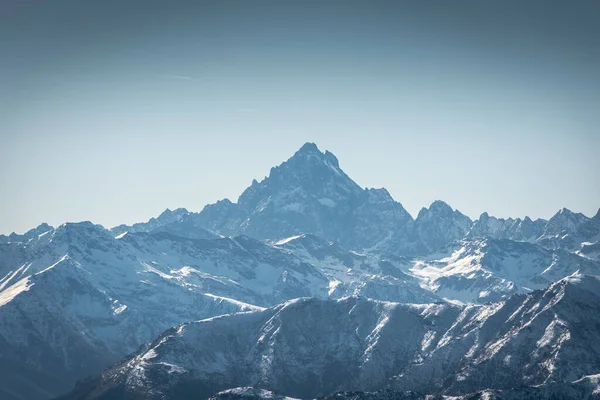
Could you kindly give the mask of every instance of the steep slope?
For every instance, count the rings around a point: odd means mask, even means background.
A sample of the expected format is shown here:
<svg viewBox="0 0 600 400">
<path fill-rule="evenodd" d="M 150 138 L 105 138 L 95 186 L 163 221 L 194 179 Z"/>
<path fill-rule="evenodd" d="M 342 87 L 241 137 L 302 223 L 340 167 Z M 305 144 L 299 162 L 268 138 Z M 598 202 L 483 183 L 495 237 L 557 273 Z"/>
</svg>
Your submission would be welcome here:
<svg viewBox="0 0 600 400">
<path fill-rule="evenodd" d="M 272 305 L 291 298 L 306 296 L 326 297 L 329 281 L 321 272 L 312 265 L 288 253 L 245 236 L 208 240 L 183 238 L 166 233 L 125 235 L 121 240 L 135 248 L 138 259 L 147 265 L 160 270 L 165 277 L 182 281 L 187 285 L 194 285 L 210 294 L 243 301 L 263 306 Z"/>
<path fill-rule="evenodd" d="M 594 217 L 589 218 L 580 213 L 575 213 L 567 209 L 563 208 L 548 221 L 540 219 L 533 221 L 527 217 L 523 220 L 510 218 L 506 219 L 491 217 L 485 212 L 473 224 L 465 238 L 470 239 L 484 238 L 505 239 L 535 243 L 549 249 L 561 249 L 577 253 L 586 257 L 598 260 L 598 253 L 597 248 L 600 241 L 600 210 Z"/>
<path fill-rule="evenodd" d="M 410 303 L 436 303 L 443 298 L 464 303 L 498 301 L 544 287 L 575 272 L 600 275 L 600 212 L 592 218 L 563 209 L 548 221 L 525 219 L 497 219 L 485 213 L 475 222 L 440 200 L 421 210 L 415 221 L 385 189 L 363 189 L 341 170 L 337 157 L 309 142 L 261 182 L 253 181 L 234 204 L 226 199 L 205 207 L 199 214 L 182 209 L 168 210 L 144 223 L 118 226 L 109 231 L 90 223 L 64 224 L 55 229 L 44 223 L 22 235 L 0 236 L 0 398 L 42 399 L 65 390 L 76 378 L 99 370 L 151 340 L 167 328 L 180 323 L 245 310 L 258 310 L 298 297 L 340 299 L 350 296 L 363 296 L 377 300 Z M 368 347 L 355 320 L 349 322 L 334 312 L 328 321 L 345 321 L 341 329 L 349 329 L 359 337 L 344 337 L 364 353 Z M 368 363 L 357 368 L 369 375 L 365 378 L 353 369 L 350 375 L 358 382 L 375 382 L 389 365 L 377 372 Z M 243 379 L 228 386 L 264 382 L 247 376 L 243 369 L 257 360 L 249 360 L 239 368 Z M 354 382 L 338 381 L 335 363 L 321 372 L 343 387 Z M 384 319 L 381 302 L 370 311 L 380 323 Z M 438 305 L 449 313 L 471 308 Z M 356 359 L 336 359 L 339 364 L 358 365 Z M 421 306 L 389 306 L 393 309 L 419 310 Z M 373 333 L 372 317 L 363 321 Z M 394 369 L 407 360 L 393 359 Z M 460 325 L 456 315 L 448 318 Z"/>
<path fill-rule="evenodd" d="M 279 166 L 272 168 L 269 176 L 260 182 L 254 181 L 240 196 L 236 204 L 226 199 L 205 207 L 198 217 L 198 224 L 222 235 L 244 234 L 259 239 L 279 239 L 304 234 L 311 234 L 340 243 L 351 249 L 408 256 L 427 254 L 465 236 L 473 223 L 470 219 L 441 201 L 436 201 L 428 208 L 422 209 L 416 221 L 385 189 L 362 189 L 340 169 L 338 159 L 330 152 L 323 153 L 312 143 L 307 143 L 288 160 Z"/>
<path fill-rule="evenodd" d="M 195 286 L 169 277 L 156 268 L 137 259 L 129 246 L 115 239 L 101 227 L 86 223 L 64 225 L 21 247 L 22 265 L 4 279 L 0 287 L 0 364 L 7 367 L 0 376 L 0 397 L 4 399 L 25 399 L 48 398 L 69 390 L 77 379 L 91 373 L 95 373 L 130 353 L 168 327 L 187 320 L 259 308 L 239 302 L 209 295 Z M 13 250 L 17 243 L 0 246 L 1 259 L 5 260 L 6 248 Z"/>
<path fill-rule="evenodd" d="M 327 242 L 316 236 L 304 234 L 274 242 L 274 246 L 291 253 L 317 267 L 330 280 L 328 295 L 332 298 L 339 298 L 347 296 L 363 296 L 378 300 L 411 303 L 429 303 L 442 300 L 429 290 L 421 288 L 418 279 L 406 273 L 412 267 L 409 259 L 403 257 L 383 256 L 372 254 L 363 254 L 348 250 L 334 242 Z"/>
<path fill-rule="evenodd" d="M 421 278 L 424 285 L 441 297 L 462 302 L 479 302 L 496 301 L 517 293 L 527 293 L 534 289 L 541 289 L 551 283 L 577 272 L 593 275 L 600 275 L 600 262 L 583 257 L 561 249 L 550 250 L 535 244 L 526 242 L 517 242 L 506 239 L 487 239 L 464 240 L 450 246 L 439 254 L 415 261 L 410 271 L 415 276 Z"/>
<path fill-rule="evenodd" d="M 181 221 L 186 216 L 192 214 L 184 208 L 179 208 L 174 210 L 167 209 L 156 218 L 152 218 L 146 222 L 136 223 L 130 226 L 123 224 L 111 229 L 111 232 L 116 236 L 120 235 L 126 232 L 134 233 L 137 232 L 150 232 L 163 226 Z"/>
<path fill-rule="evenodd" d="M 552 217 L 546 225 L 543 234 L 535 241 L 541 246 L 552 249 L 557 249 L 559 248 L 574 251 L 578 249 L 583 241 L 589 241 L 578 235 L 579 230 L 591 220 L 581 213 L 575 213 L 565 208 L 563 208 Z"/>
<path fill-rule="evenodd" d="M 121 225 L 112 229 L 113 235 L 118 236 L 126 233 L 166 231 L 186 238 L 201 239 L 245 235 L 261 240 L 271 240 L 311 233 L 326 240 L 338 242 L 348 248 L 362 252 L 391 254 L 402 256 L 427 256 L 460 239 L 506 239 L 535 243 L 549 249 L 565 249 L 597 260 L 600 237 L 600 215 L 590 218 L 563 208 L 549 220 L 538 219 L 534 221 L 528 217 L 503 219 L 490 216 L 485 212 L 474 222 L 439 199 L 421 210 L 415 220 L 385 189 L 363 189 L 341 169 L 337 157 L 328 151 L 321 152 L 314 143 L 306 143 L 290 158 L 280 165 L 271 169 L 269 176 L 259 182 L 255 180 L 239 197 L 236 203 L 226 199 L 205 206 L 199 214 L 180 208 L 173 211 L 168 209 L 159 216 L 144 223 Z M 0 243 L 20 239 L 21 235 L 0 236 Z"/>
<path fill-rule="evenodd" d="M 400 203 L 393 200 L 385 189 L 363 189 L 343 172 L 336 157 L 330 152 L 323 153 L 312 143 L 307 143 L 287 161 L 271 169 L 269 176 L 260 182 L 254 181 L 240 196 L 236 204 L 226 200 L 205 207 L 198 217 L 199 224 L 213 231 L 224 235 L 243 234 L 260 239 L 276 239 L 302 234 L 313 234 L 328 240 L 340 242 L 357 249 L 373 246 L 397 230 L 403 230 L 413 220 Z"/>
<path fill-rule="evenodd" d="M 534 221 L 527 217 L 523 219 L 518 218 L 514 219 L 513 218 L 503 219 L 490 216 L 485 211 L 473 224 L 465 237 L 470 239 L 479 238 L 510 239 L 512 240 L 533 242 L 539 238 L 543 233 L 548 221 L 542 219 L 538 219 Z"/>
<path fill-rule="evenodd" d="M 571 234 L 575 232 L 585 223 L 590 219 L 581 213 L 575 213 L 566 208 L 563 208 L 550 219 L 546 225 L 543 235 L 543 237 L 550 237 L 561 236 L 567 234 Z"/>
<path fill-rule="evenodd" d="M 485 389 L 506 389 L 559 382 L 571 382 L 596 373 L 600 366 L 600 351 L 596 345 L 600 340 L 600 280 L 596 277 L 574 275 L 553 284 L 545 290 L 512 297 L 506 301 L 478 306 L 455 306 L 446 304 L 410 305 L 374 301 L 361 298 L 346 298 L 338 300 L 297 299 L 264 311 L 236 314 L 181 325 L 166 332 L 145 349 L 94 379 L 80 384 L 78 389 L 63 399 L 127 399 L 144 398 L 179 399 L 205 397 L 232 387 L 255 386 L 291 397 L 309 398 L 350 390 L 376 390 L 387 387 L 399 391 L 412 390 L 424 393 L 462 395 Z"/>
<path fill-rule="evenodd" d="M 0 382 L 9 398 L 43 398 L 66 390 L 76 379 L 109 365 L 166 329 L 181 322 L 244 310 L 270 306 L 289 299 L 308 296 L 337 298 L 351 294 L 368 296 L 376 299 L 424 303 L 440 300 L 437 296 L 420 287 L 417 280 L 403 272 L 410 267 L 406 259 L 389 259 L 358 254 L 312 236 L 307 236 L 269 245 L 246 236 L 212 239 L 196 239 L 179 235 L 189 235 L 191 229 L 177 230 L 170 227 L 188 223 L 184 214 L 179 220 L 158 227 L 152 226 L 150 232 L 124 233 L 117 235 L 91 223 L 69 223 L 41 234 L 33 235 L 24 242 L 8 242 L 0 245 L 0 350 L 4 361 L 22 369 L 16 376 L 10 370 L 0 376 Z M 20 341 L 25 332 L 33 332 L 25 342 Z M 21 384 L 9 388 L 8 382 L 13 380 Z"/>
<path fill-rule="evenodd" d="M 470 219 L 457 210 L 453 210 L 450 206 L 442 201 L 438 200 L 431 204 L 429 208 L 423 208 L 419 213 L 411 233 L 411 240 L 414 244 L 415 254 L 428 254 L 434 251 L 442 248 L 449 243 L 463 238 L 468 231 L 472 223 Z"/>
<path fill-rule="evenodd" d="M 582 215 L 563 210 L 554 217 L 556 227 L 545 234 L 537 241 L 541 245 L 550 248 L 559 248 L 574 252 L 589 258 L 600 260 L 598 249 L 600 248 L 600 209 L 594 217 L 588 219 Z M 559 233 L 554 233 L 560 231 Z"/>
<path fill-rule="evenodd" d="M 26 242 L 32 239 L 34 239 L 43 234 L 53 229 L 53 228 L 46 223 L 42 223 L 37 227 L 33 229 L 29 230 L 29 231 L 22 235 L 17 234 L 13 232 L 13 233 L 7 236 L 5 235 L 0 235 L 0 243 L 17 242 Z"/>
<path fill-rule="evenodd" d="M 329 281 L 319 270 L 291 254 L 246 237 L 207 240 L 183 238 L 166 232 L 125 234 L 116 239 L 112 233 L 99 226 L 86 222 L 61 226 L 26 242 L 0 243 L 0 257 L 3 276 L 0 282 L 0 352 L 1 364 L 14 366 L 0 374 L 0 397 L 8 399 L 27 399 L 46 398 L 68 390 L 77 379 L 106 367 L 150 340 L 169 327 L 187 321 L 245 310 L 261 309 L 254 304 L 269 305 L 300 296 L 327 296 Z"/>
<path fill-rule="evenodd" d="M 228 236 L 246 235 L 260 240 L 271 240 L 306 234 L 312 234 L 361 252 L 407 256 L 427 256 L 460 239 L 479 239 L 490 238 L 532 242 L 549 249 L 562 249 L 592 258 L 597 258 L 596 248 L 600 239 L 600 217 L 590 218 L 564 208 L 548 221 L 540 219 L 534 221 L 529 218 L 503 219 L 490 216 L 485 212 L 474 222 L 439 199 L 420 211 L 415 221 L 408 213 L 385 189 L 363 189 L 341 170 L 337 157 L 328 151 L 322 153 L 314 143 L 306 143 L 289 159 L 280 165 L 271 169 L 269 176 L 260 182 L 255 180 L 239 197 L 236 204 L 227 199 L 205 206 L 200 213 L 189 212 L 185 209 L 167 210 L 158 217 L 132 226 L 122 225 L 111 229 L 115 236 L 126 233 L 166 231 L 179 236 L 197 239 L 207 239 Z"/>
</svg>

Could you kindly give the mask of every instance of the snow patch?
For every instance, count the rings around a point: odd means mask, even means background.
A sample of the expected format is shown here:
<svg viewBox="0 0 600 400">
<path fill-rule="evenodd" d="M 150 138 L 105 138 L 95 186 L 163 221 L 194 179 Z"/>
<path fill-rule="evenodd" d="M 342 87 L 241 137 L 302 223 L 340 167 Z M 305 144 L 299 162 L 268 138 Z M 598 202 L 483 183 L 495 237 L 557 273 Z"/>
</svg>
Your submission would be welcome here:
<svg viewBox="0 0 600 400">
<path fill-rule="evenodd" d="M 34 284 L 29 281 L 30 276 L 19 281 L 5 290 L 0 293 L 0 307 L 4 306 L 12 300 L 17 296 L 22 293 L 29 290 Z"/>
<path fill-rule="evenodd" d="M 331 296 L 335 291 L 335 290 L 339 284 L 343 283 L 342 282 L 338 280 L 332 280 L 329 282 L 328 291 L 328 295 Z"/>
<path fill-rule="evenodd" d="M 127 309 L 127 305 L 122 305 L 114 309 L 113 313 L 116 315 L 120 314 Z"/>
<path fill-rule="evenodd" d="M 275 243 L 275 245 L 283 245 L 296 239 L 304 237 L 306 235 L 296 235 L 298 236 L 294 236 L 283 239 Z"/>
<path fill-rule="evenodd" d="M 329 198 L 320 198 L 318 200 L 321 205 L 326 206 L 332 208 L 336 207 L 336 205 L 335 201 Z"/>
<path fill-rule="evenodd" d="M 68 254 L 65 254 L 61 259 L 54 264 L 36 273 L 35 275 L 38 275 L 48 271 L 52 269 L 62 262 L 68 259 L 70 259 L 69 258 Z"/>
<path fill-rule="evenodd" d="M 228 302 L 232 304 L 234 304 L 240 307 L 242 311 L 263 311 L 266 309 L 265 308 L 251 304 L 243 302 L 233 299 L 221 296 L 214 295 L 209 293 L 205 293 L 204 295 L 209 297 L 215 299 Z"/>
</svg>

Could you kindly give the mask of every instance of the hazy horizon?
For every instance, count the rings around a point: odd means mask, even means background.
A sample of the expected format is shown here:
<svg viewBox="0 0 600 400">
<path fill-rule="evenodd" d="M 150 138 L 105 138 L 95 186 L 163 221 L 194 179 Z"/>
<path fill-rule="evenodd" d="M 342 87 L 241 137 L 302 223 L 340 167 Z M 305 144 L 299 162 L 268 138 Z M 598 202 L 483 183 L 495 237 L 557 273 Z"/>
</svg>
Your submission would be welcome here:
<svg viewBox="0 0 600 400">
<path fill-rule="evenodd" d="M 272 168 L 287 159 L 307 141 L 338 156 L 341 168 L 362 187 L 385 187 L 413 216 L 439 198 L 474 220 L 484 211 L 496 217 L 549 218 L 563 207 L 592 217 L 600 206 L 600 45 L 600 3 L 590 0 L 558 5 L 540 1 L 488 3 L 474 1 L 442 2 L 303 2 L 299 4 L 263 1 L 245 3 L 224 1 L 109 1 L 85 4 L 72 0 L 49 2 L 4 2 L 0 7 L 0 36 L 11 40 L 0 41 L 0 143 L 1 233 L 24 232 L 44 222 L 55 226 L 67 221 L 89 220 L 107 227 L 149 220 L 167 208 L 183 207 L 194 212 L 222 198 L 235 199 L 254 179 L 261 180 Z"/>
</svg>

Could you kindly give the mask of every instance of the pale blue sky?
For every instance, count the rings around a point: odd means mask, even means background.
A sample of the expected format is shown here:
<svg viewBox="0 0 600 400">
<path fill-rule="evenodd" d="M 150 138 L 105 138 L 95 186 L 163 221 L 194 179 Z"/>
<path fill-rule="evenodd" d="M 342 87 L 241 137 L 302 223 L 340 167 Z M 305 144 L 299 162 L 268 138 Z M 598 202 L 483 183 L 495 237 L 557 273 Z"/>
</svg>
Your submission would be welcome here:
<svg viewBox="0 0 600 400">
<path fill-rule="evenodd" d="M 234 200 L 254 178 L 261 180 L 271 168 L 291 156 L 304 142 L 311 141 L 339 157 L 341 167 L 361 186 L 386 188 L 412 215 L 439 198 L 475 219 L 483 210 L 501 217 L 549 217 L 563 206 L 593 216 L 600 206 L 600 35 L 598 2 L 580 2 L 558 6 L 543 2 L 457 2 L 452 7 L 441 1 L 409 2 L 297 2 L 202 2 L 108 1 L 93 5 L 72 1 L 39 2 L 9 0 L 0 8 L 0 124 L 0 233 L 22 232 L 43 222 L 59 224 L 65 221 L 90 220 L 108 227 L 145 220 L 168 208 L 185 207 L 193 211 L 224 197 Z"/>
</svg>

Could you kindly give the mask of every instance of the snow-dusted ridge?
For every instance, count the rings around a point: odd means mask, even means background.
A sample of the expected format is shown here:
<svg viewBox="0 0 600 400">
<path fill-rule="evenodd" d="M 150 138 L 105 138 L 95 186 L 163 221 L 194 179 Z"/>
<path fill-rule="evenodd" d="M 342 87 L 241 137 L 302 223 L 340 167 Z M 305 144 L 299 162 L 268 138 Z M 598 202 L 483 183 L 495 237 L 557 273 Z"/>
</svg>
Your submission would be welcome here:
<svg viewBox="0 0 600 400">
<path fill-rule="evenodd" d="M 480 305 L 459 306 L 447 304 L 413 305 L 377 301 L 359 297 L 347 297 L 339 300 L 297 299 L 262 311 L 238 314 L 189 323 L 167 331 L 146 349 L 79 388 L 77 393 L 64 399 L 102 398 L 117 387 L 124 397 L 144 393 L 150 398 L 182 398 L 192 393 L 203 398 L 232 387 L 253 386 L 295 398 L 311 398 L 349 390 L 369 391 L 385 388 L 401 391 L 410 390 L 432 394 L 463 395 L 485 389 L 507 390 L 515 387 L 566 384 L 582 379 L 592 382 L 600 360 L 600 352 L 595 345 L 600 339 L 600 333 L 594 328 L 600 321 L 600 278 L 575 274 L 551 285 L 546 289 L 526 295 L 515 295 L 503 302 Z"/>
<path fill-rule="evenodd" d="M 356 263 L 355 272 L 347 274 L 343 284 L 332 287 L 332 278 L 316 264 L 318 257 L 304 257 L 303 247 L 290 248 L 293 241 L 279 246 L 266 244 L 246 236 L 210 239 L 187 238 L 162 230 L 115 235 L 100 226 L 86 222 L 65 224 L 26 241 L 0 244 L 0 350 L 7 365 L 23 362 L 23 368 L 0 375 L 0 385 L 10 392 L 19 391 L 27 398 L 45 398 L 44 393 L 58 394 L 67 390 L 80 378 L 108 366 L 152 339 L 168 327 L 184 322 L 243 310 L 259 310 L 287 299 L 305 296 L 338 297 L 360 293 L 387 300 L 426 302 L 438 297 L 419 288 L 417 281 L 408 276 L 399 279 L 401 265 L 388 262 L 382 268 L 375 257 L 365 264 L 364 258 L 341 248 L 328 246 L 313 236 L 313 244 L 323 245 L 332 269 L 344 263 L 338 257 Z M 43 383 L 12 386 L 17 381 Z"/>
<path fill-rule="evenodd" d="M 288 302 L 284 310 L 300 308 L 311 311 L 314 304 L 345 304 L 358 298 L 381 300 L 375 308 L 381 318 L 374 322 L 363 357 L 371 361 L 390 349 L 380 347 L 396 309 L 422 310 L 427 319 L 454 310 L 461 310 L 454 320 L 457 328 L 469 321 L 474 327 L 502 311 L 481 303 L 508 304 L 577 272 L 592 275 L 600 275 L 600 212 L 591 218 L 563 209 L 549 220 L 499 219 L 484 213 L 475 222 L 442 201 L 435 201 L 414 219 L 385 189 L 362 188 L 345 174 L 335 156 L 308 142 L 286 162 L 271 169 L 269 176 L 259 182 L 255 180 L 234 203 L 225 198 L 197 213 L 182 209 L 168 210 L 146 222 L 107 230 L 90 222 L 66 223 L 56 228 L 43 224 L 22 235 L 0 235 L 0 399 L 45 399 L 65 391 L 84 374 L 97 372 L 143 345 L 171 326 L 240 311 L 266 315 L 273 305 L 295 298 L 313 297 L 317 299 Z M 573 339 L 564 333 L 564 317 L 550 320 L 535 342 L 542 347 Z M 427 329 L 418 340 L 423 353 L 435 348 L 441 342 L 448 346 L 463 340 L 445 332 L 442 339 L 437 329 Z M 160 361 L 170 377 L 179 376 L 189 371 L 170 361 Z M 498 341 L 488 352 L 502 352 L 507 342 Z M 530 367 L 547 369 L 555 365 L 545 360 Z M 467 353 L 477 358 L 479 349 L 471 345 Z M 212 326 L 229 317 L 203 322 Z M 468 375 L 461 375 L 456 382 L 469 381 Z M 512 313 L 515 319 L 523 317 L 515 308 Z M 392 311 L 384 316 L 380 312 L 385 307 Z M 394 306 L 399 302 L 413 305 Z"/>
<path fill-rule="evenodd" d="M 592 275 L 600 275 L 600 262 L 560 249 L 551 250 L 534 243 L 513 241 L 506 239 L 466 239 L 448 246 L 445 252 L 433 257 L 414 260 L 409 272 L 420 279 L 423 285 L 441 297 L 450 300 L 456 300 L 467 303 L 493 301 L 505 298 L 516 293 L 527 293 L 534 289 L 541 289 L 551 283 L 577 272 Z"/>
</svg>

